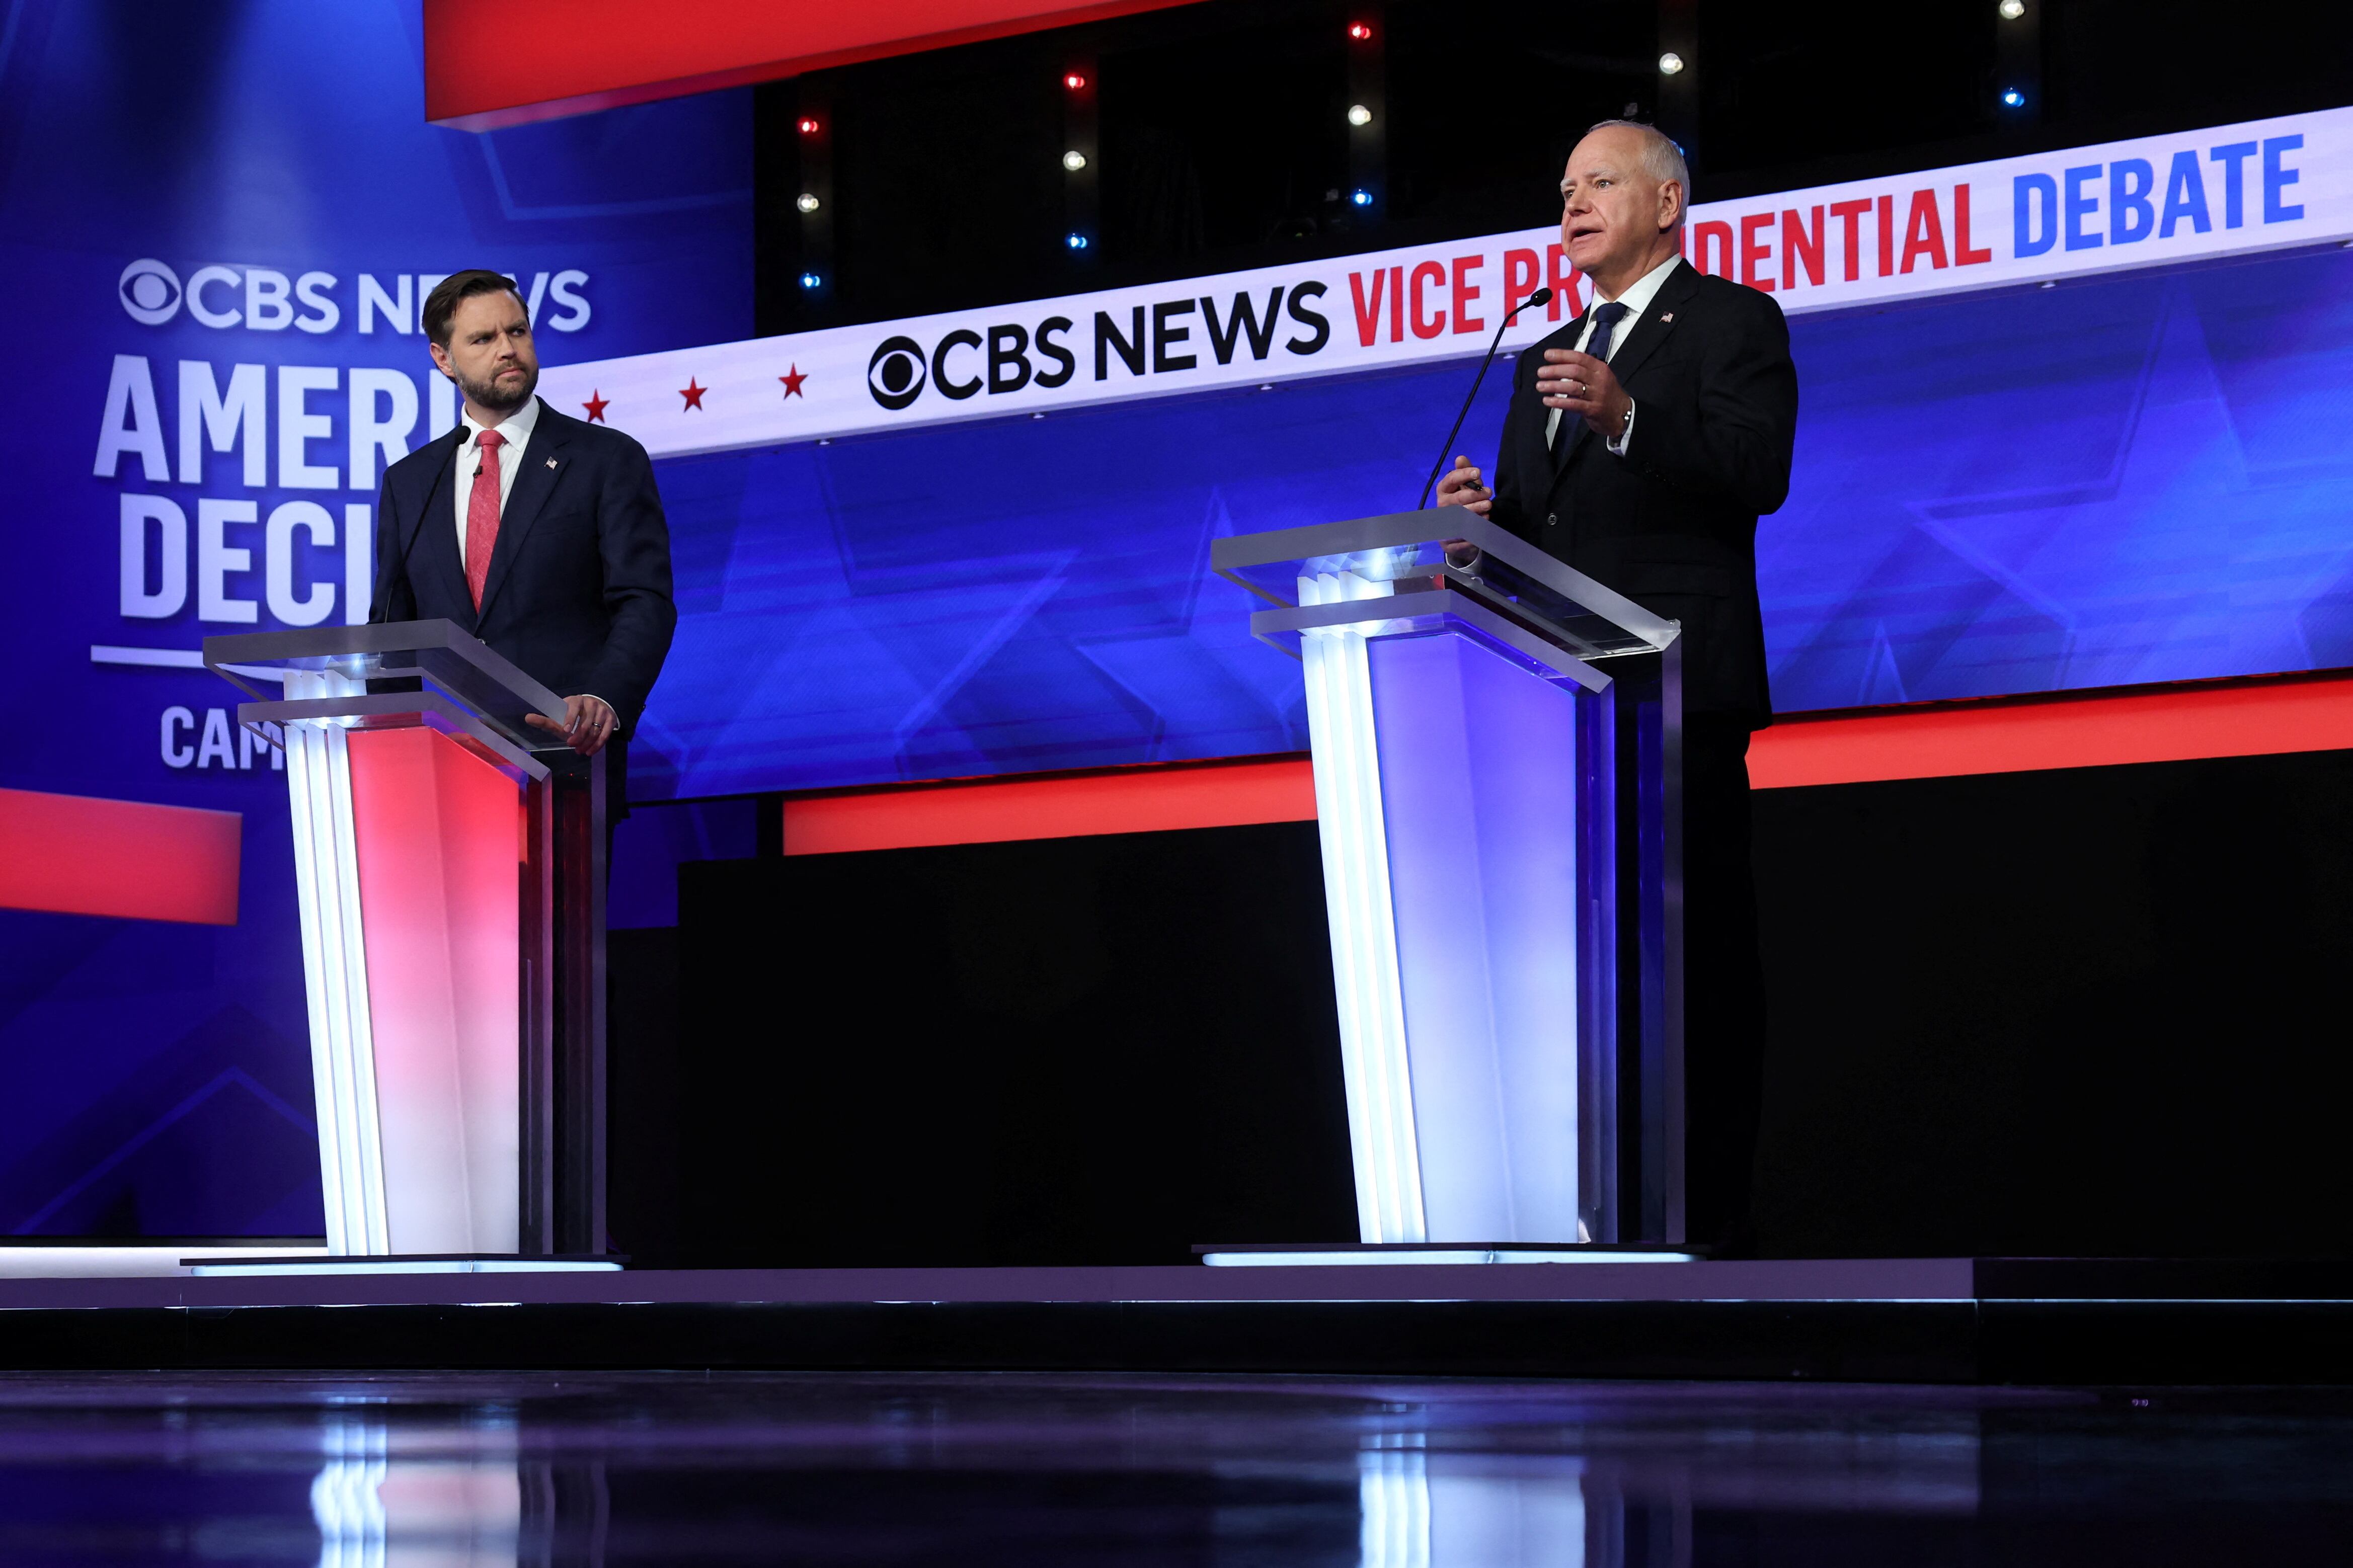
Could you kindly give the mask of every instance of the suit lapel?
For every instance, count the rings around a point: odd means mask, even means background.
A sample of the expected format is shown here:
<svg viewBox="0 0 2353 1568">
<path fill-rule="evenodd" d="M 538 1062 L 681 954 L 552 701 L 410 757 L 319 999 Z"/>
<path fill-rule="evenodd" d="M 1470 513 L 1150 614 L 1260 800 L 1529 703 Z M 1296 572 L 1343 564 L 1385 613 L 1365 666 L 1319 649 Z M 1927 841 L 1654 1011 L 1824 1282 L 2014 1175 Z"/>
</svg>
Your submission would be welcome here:
<svg viewBox="0 0 2353 1568">
<path fill-rule="evenodd" d="M 432 474 L 407 541 L 404 542 L 404 558 L 417 562 L 417 546 L 421 541 L 424 563 L 441 579 L 441 588 L 449 602 L 471 609 L 456 535 L 455 503 L 452 495 L 455 454 L 463 441 L 463 424 L 438 439 L 446 445 L 431 470 Z M 466 617 L 470 631 L 471 613 Z"/>
<path fill-rule="evenodd" d="M 1676 323 L 1670 320 L 1697 290 L 1697 272 L 1685 262 L 1671 271 L 1609 363 L 1618 380 L 1623 386 L 1652 353 L 1671 334 Z"/>
<path fill-rule="evenodd" d="M 507 499 L 484 585 L 480 618 L 486 619 L 491 607 L 510 575 L 529 531 L 543 510 L 572 459 L 566 449 L 572 422 L 543 402 L 533 436 L 521 458 L 522 467 Z"/>
</svg>

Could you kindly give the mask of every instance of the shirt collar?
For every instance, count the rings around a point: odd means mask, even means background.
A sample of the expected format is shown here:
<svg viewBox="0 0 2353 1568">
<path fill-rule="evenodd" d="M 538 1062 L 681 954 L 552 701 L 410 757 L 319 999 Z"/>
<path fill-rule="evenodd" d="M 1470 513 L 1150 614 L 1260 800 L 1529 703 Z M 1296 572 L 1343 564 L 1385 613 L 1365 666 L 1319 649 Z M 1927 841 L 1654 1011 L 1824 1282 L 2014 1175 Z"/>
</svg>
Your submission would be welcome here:
<svg viewBox="0 0 2353 1568">
<path fill-rule="evenodd" d="M 1627 288 L 1614 301 L 1626 306 L 1630 316 L 1639 318 L 1643 313 L 1672 271 L 1683 262 L 1680 254 L 1671 257 Z M 1607 302 L 1597 299 L 1596 303 Z"/>
<path fill-rule="evenodd" d="M 534 428 L 540 409 L 540 401 L 534 395 L 499 425 L 489 428 L 496 428 L 508 447 L 526 446 Z M 461 446 L 479 445 L 479 437 L 486 427 L 480 426 L 464 411 L 461 404 L 460 416 L 464 436 Z"/>
</svg>

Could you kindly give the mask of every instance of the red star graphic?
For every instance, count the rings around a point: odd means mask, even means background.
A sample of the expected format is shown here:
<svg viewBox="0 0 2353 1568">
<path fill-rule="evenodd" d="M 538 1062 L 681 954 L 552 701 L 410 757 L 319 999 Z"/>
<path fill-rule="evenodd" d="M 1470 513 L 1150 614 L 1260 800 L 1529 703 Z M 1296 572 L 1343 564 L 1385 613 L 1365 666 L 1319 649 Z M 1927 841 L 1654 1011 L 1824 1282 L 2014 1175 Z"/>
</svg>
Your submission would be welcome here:
<svg viewBox="0 0 2353 1568">
<path fill-rule="evenodd" d="M 681 390 L 681 395 L 685 400 L 684 408 L 689 409 L 700 409 L 702 405 L 702 396 L 709 389 L 699 385 L 691 375 L 689 386 Z"/>
<path fill-rule="evenodd" d="M 796 363 L 789 366 L 788 374 L 777 378 L 786 386 L 784 396 L 805 395 L 802 391 L 802 384 L 807 379 L 806 373 L 799 373 Z"/>
<path fill-rule="evenodd" d="M 599 390 L 592 389 L 592 397 L 583 405 L 587 413 L 590 422 L 604 423 L 604 411 L 610 400 L 602 399 Z"/>
</svg>

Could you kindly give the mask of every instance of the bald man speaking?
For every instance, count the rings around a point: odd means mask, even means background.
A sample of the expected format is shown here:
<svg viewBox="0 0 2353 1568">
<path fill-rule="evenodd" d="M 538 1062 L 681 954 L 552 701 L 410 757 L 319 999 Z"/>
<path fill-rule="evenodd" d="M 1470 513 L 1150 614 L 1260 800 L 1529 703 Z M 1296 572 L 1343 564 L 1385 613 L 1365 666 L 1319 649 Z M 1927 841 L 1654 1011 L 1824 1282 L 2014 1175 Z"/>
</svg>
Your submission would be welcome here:
<svg viewBox="0 0 2353 1568">
<path fill-rule="evenodd" d="M 1624 121 L 1595 125 L 1572 152 L 1562 182 L 1562 246 L 1594 288 L 1593 308 L 1520 356 L 1492 490 L 1480 469 L 1462 458 L 1439 485 L 1438 502 L 1478 511 L 1683 628 L 1687 1235 L 1733 1254 L 1754 1249 L 1750 1205 L 1762 1073 L 1764 1001 L 1749 854 L 1748 738 L 1771 717 L 1755 562 L 1757 518 L 1780 507 L 1788 491 L 1799 396 L 1785 321 L 1770 295 L 1699 272 L 1681 258 L 1689 177 L 1680 148 L 1655 128 Z"/>
</svg>

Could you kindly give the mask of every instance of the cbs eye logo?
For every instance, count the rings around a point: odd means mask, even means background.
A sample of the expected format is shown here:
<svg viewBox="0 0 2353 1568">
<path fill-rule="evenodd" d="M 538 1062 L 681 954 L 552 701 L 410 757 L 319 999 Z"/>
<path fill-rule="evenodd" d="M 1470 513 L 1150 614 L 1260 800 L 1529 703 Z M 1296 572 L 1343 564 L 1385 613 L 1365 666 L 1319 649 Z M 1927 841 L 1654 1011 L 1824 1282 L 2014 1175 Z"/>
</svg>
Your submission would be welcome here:
<svg viewBox="0 0 2353 1568">
<path fill-rule="evenodd" d="M 869 388 L 875 402 L 886 410 L 898 411 L 910 406 L 924 389 L 927 373 L 926 357 L 921 346 L 907 336 L 895 336 L 884 341 L 874 352 L 869 365 Z"/>
<path fill-rule="evenodd" d="M 180 281 L 172 269 L 158 260 L 144 258 L 131 262 L 119 278 L 118 293 L 126 312 L 142 324 L 161 325 L 176 314 L 183 301 L 184 291 Z"/>
</svg>

